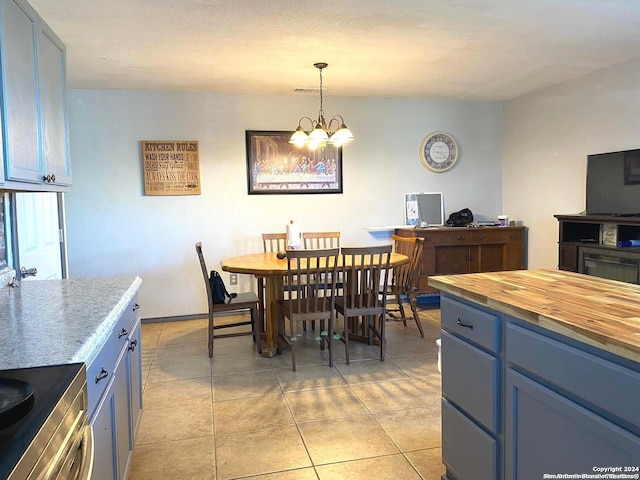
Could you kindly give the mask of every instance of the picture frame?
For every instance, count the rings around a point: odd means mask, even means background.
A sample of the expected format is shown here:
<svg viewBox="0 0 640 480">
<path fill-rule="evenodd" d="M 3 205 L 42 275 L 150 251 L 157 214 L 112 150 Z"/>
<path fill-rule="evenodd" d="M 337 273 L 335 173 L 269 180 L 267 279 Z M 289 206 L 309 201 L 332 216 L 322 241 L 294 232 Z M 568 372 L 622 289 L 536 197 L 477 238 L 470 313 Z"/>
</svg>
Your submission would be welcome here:
<svg viewBox="0 0 640 480">
<path fill-rule="evenodd" d="M 343 192 L 342 159 L 342 148 L 330 144 L 316 149 L 296 146 L 288 142 L 293 131 L 274 131 L 246 130 L 247 183 L 249 195 L 276 194 L 326 194 Z"/>
<path fill-rule="evenodd" d="M 640 151 L 629 151 L 625 152 L 624 167 L 624 184 L 629 185 L 640 184 Z"/>
</svg>

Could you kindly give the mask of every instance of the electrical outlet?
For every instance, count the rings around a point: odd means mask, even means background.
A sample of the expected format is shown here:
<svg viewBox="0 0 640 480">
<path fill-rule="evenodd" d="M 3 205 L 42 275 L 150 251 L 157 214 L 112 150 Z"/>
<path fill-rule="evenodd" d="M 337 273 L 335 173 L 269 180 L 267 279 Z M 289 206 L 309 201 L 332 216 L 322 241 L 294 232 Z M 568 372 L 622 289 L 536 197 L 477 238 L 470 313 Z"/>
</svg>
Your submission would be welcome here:
<svg viewBox="0 0 640 480">
<path fill-rule="evenodd" d="M 237 285 L 237 281 L 238 281 L 236 273 L 231 273 L 229 276 L 230 281 L 230 285 Z"/>
</svg>

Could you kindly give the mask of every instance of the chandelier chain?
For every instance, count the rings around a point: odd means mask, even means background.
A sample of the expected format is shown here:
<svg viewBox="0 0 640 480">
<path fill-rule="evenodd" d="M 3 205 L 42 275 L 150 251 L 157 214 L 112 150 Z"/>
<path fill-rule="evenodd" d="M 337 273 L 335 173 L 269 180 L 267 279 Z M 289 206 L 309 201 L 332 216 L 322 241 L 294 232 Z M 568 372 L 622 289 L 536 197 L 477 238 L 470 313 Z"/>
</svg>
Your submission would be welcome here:
<svg viewBox="0 0 640 480">
<path fill-rule="evenodd" d="M 319 69 L 320 87 L 320 101 L 319 122 L 324 123 L 323 99 L 323 81 L 322 68 Z"/>
</svg>

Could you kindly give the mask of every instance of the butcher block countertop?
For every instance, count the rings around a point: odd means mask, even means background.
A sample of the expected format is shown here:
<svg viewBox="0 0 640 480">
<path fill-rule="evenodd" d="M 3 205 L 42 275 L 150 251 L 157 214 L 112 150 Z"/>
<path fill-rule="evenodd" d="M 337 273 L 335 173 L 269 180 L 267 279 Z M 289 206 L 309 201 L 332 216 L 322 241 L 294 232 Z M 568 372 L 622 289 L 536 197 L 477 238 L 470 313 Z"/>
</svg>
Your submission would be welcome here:
<svg viewBox="0 0 640 480">
<path fill-rule="evenodd" d="M 548 270 L 519 270 L 510 271 L 429 277 L 429 285 L 442 291 L 540 326 L 544 328 L 628 359 L 640 363 L 640 286 L 571 272 Z"/>
</svg>

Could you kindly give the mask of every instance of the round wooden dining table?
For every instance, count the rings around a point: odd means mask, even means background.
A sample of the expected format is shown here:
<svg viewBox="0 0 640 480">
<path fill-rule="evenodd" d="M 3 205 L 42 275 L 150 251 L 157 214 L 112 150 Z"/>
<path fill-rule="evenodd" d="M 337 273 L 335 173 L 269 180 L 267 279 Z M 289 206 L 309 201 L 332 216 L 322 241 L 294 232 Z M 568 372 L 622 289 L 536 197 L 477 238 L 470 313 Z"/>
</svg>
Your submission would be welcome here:
<svg viewBox="0 0 640 480">
<path fill-rule="evenodd" d="M 284 298 L 284 278 L 287 274 L 287 262 L 286 258 L 281 259 L 277 258 L 277 252 L 265 252 L 245 255 L 223 259 L 221 263 L 222 270 L 231 273 L 248 274 L 264 278 L 265 290 L 265 310 L 266 314 L 265 325 L 266 340 L 262 352 L 263 357 L 274 357 L 278 352 L 277 309 L 276 301 Z M 400 266 L 409 262 L 409 257 L 395 252 L 391 254 L 390 267 Z"/>
</svg>

